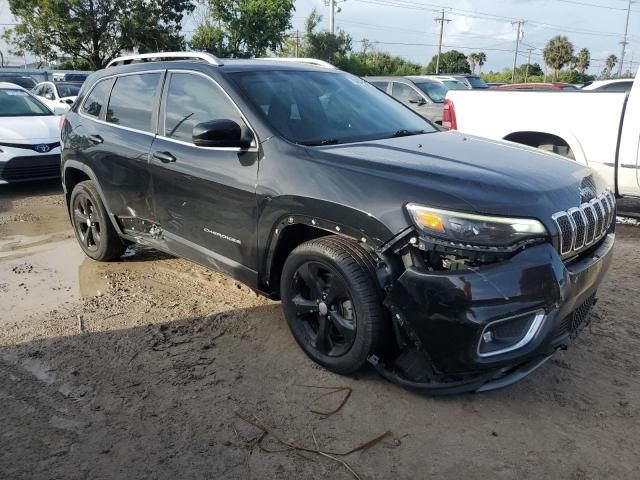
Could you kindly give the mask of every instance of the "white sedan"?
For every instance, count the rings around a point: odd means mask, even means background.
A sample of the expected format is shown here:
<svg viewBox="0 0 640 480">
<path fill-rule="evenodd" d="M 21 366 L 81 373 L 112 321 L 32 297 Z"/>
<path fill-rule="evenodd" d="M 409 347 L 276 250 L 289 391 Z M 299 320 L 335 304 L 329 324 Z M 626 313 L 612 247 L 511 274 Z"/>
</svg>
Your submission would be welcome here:
<svg viewBox="0 0 640 480">
<path fill-rule="evenodd" d="M 25 89 L 14 84 L 4 82 L 0 82 L 0 184 L 21 181 L 51 178 L 60 177 L 60 117 Z M 56 108 L 58 114 L 64 113 Z"/>
<path fill-rule="evenodd" d="M 32 89 L 32 93 L 53 110 L 57 107 L 61 106 L 66 110 L 68 110 L 75 100 L 83 83 L 61 82 L 43 82 L 38 84 Z"/>
</svg>

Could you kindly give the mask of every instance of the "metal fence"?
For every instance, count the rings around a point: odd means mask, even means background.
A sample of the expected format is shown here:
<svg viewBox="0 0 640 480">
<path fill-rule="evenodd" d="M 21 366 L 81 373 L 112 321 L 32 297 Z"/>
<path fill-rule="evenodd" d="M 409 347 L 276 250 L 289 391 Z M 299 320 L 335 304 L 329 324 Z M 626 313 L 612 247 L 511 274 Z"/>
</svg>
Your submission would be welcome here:
<svg viewBox="0 0 640 480">
<path fill-rule="evenodd" d="M 45 81 L 53 81 L 55 77 L 61 76 L 65 74 L 91 74 L 91 71 L 69 70 L 57 70 L 35 69 L 27 69 L 15 67 L 6 67 L 4 68 L 0 68 L 0 75 L 5 74 L 10 74 L 25 75 L 33 77 L 36 82 L 39 83 Z"/>
</svg>

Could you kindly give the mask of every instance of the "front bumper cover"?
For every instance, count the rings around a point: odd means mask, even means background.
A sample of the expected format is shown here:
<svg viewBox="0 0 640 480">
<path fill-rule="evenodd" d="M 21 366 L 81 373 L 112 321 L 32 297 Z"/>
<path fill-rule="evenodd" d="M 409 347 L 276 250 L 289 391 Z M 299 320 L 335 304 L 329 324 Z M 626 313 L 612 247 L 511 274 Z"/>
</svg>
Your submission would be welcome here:
<svg viewBox="0 0 640 480">
<path fill-rule="evenodd" d="M 581 311 L 592 305 L 594 296 L 611 263 L 615 233 L 609 232 L 599 245 L 573 263 L 565 264 L 550 243 L 528 248 L 506 261 L 478 269 L 452 272 L 431 272 L 412 267 L 407 268 L 394 284 L 387 297 L 386 304 L 392 313 L 397 327 L 409 340 L 410 347 L 425 358 L 418 360 L 430 369 L 429 375 L 415 374 L 417 368 L 405 368 L 396 360 L 386 363 L 375 358 L 369 359 L 383 377 L 410 388 L 415 388 L 437 394 L 493 390 L 517 382 L 545 363 L 560 348 L 566 348 L 570 331 L 564 327 L 574 311 Z M 543 309 L 547 316 L 531 341 L 519 349 L 495 356 L 485 357 L 478 355 L 478 343 L 483 330 L 488 323 L 522 313 L 532 312 Z"/>
</svg>

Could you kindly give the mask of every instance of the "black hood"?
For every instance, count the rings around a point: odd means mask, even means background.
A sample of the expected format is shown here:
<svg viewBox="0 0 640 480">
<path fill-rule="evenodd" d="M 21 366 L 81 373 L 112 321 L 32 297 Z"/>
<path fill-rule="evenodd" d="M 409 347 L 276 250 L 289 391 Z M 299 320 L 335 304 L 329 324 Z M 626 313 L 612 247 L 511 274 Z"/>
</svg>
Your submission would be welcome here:
<svg viewBox="0 0 640 480">
<path fill-rule="evenodd" d="M 552 214 L 581 204 L 585 199 L 585 186 L 590 186 L 599 195 L 606 187 L 604 181 L 590 169 L 571 160 L 529 147 L 451 132 L 439 132 L 428 134 L 352 144 L 339 145 L 310 149 L 313 157 L 330 162 L 338 162 L 341 167 L 363 173 L 368 171 L 373 175 L 387 177 L 390 188 L 398 193 L 403 203 L 414 202 L 445 209 L 462 209 L 469 212 L 509 216 L 537 218 L 550 225 Z"/>
</svg>

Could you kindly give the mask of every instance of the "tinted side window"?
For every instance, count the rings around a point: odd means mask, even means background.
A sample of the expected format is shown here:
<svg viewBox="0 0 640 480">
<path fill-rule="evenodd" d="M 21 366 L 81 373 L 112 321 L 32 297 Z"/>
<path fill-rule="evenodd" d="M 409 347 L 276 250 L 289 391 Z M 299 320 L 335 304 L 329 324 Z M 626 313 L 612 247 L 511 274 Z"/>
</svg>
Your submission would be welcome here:
<svg viewBox="0 0 640 480">
<path fill-rule="evenodd" d="M 404 103 L 409 103 L 409 101 L 415 99 L 420 96 L 416 92 L 412 88 L 405 84 L 401 83 L 394 82 L 392 88 L 392 96 L 400 101 Z"/>
<path fill-rule="evenodd" d="M 371 81 L 370 83 L 382 91 L 386 93 L 387 92 L 388 82 L 384 81 Z"/>
<path fill-rule="evenodd" d="M 156 91 L 161 77 L 161 73 L 148 73 L 122 76 L 117 78 L 109 101 L 106 118 L 107 122 L 143 131 L 152 131 L 151 123 L 155 101 Z"/>
<path fill-rule="evenodd" d="M 107 100 L 111 83 L 111 79 L 106 79 L 97 83 L 87 97 L 82 108 L 82 113 L 99 118 L 102 111 Z"/>
<path fill-rule="evenodd" d="M 232 119 L 242 126 L 244 123 L 238 110 L 222 91 L 211 81 L 201 76 L 187 73 L 172 73 L 166 99 L 164 129 L 164 136 L 174 139 L 188 142 L 192 142 L 192 132 L 195 125 L 202 122 L 218 119 Z"/>
</svg>

